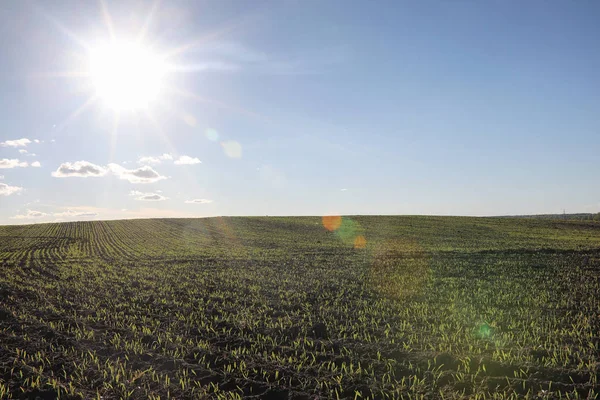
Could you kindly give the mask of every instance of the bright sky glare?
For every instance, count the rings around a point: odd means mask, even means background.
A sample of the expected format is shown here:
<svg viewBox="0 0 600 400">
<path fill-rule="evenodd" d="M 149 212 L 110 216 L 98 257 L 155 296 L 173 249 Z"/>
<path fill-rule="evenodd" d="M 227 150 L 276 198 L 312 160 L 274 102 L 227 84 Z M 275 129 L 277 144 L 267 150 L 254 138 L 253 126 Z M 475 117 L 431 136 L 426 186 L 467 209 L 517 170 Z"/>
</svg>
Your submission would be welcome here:
<svg viewBox="0 0 600 400">
<path fill-rule="evenodd" d="M 161 90 L 162 82 L 167 68 L 159 57 L 141 45 L 116 39 L 112 42 L 90 50 L 90 72 L 96 88 L 96 94 L 104 100 L 108 106 L 118 110 L 132 110 L 149 107 L 150 103 L 156 100 Z"/>
<path fill-rule="evenodd" d="M 600 4 L 596 2 L 508 2 L 386 1 L 375 2 L 317 1 L 86 1 L 65 0 L 49 2 L 2 2 L 0 15 L 0 224 L 98 219 L 232 215 L 419 214 L 458 215 L 497 215 L 600 211 L 599 159 L 600 59 L 598 48 Z"/>
</svg>

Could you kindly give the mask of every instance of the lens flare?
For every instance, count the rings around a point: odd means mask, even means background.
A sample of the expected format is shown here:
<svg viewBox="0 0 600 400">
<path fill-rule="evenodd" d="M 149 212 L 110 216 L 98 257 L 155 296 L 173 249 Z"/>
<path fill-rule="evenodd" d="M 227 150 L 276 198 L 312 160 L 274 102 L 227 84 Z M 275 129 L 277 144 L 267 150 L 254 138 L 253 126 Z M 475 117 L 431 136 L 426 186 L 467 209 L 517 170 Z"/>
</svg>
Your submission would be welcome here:
<svg viewBox="0 0 600 400">
<path fill-rule="evenodd" d="M 366 246 L 366 242 L 367 244 L 366 238 L 362 235 L 358 235 L 354 240 L 354 248 L 357 249 L 364 249 Z"/>
<path fill-rule="evenodd" d="M 493 334 L 493 328 L 489 325 L 486 323 L 482 323 L 478 328 L 477 333 L 477 337 L 485 339 L 490 338 Z"/>
<path fill-rule="evenodd" d="M 221 144 L 226 155 L 231 158 L 241 158 L 242 156 L 242 147 L 240 143 L 236 141 L 230 140 L 232 141 L 226 141 L 221 143 Z"/>
<path fill-rule="evenodd" d="M 363 230 L 359 223 L 356 221 L 347 217 L 343 217 L 341 220 L 341 224 L 339 228 L 336 232 L 337 236 L 347 245 L 354 245 L 355 238 L 363 234 Z"/>
<path fill-rule="evenodd" d="M 337 216 L 333 215 L 335 216 L 323 216 L 322 219 L 322 223 L 325 228 L 329 231 L 333 232 L 340 228 L 342 222 L 342 218 L 341 216 Z"/>
<path fill-rule="evenodd" d="M 189 114 L 185 114 L 183 117 L 184 122 L 191 127 L 196 127 L 197 124 L 197 120 L 196 119 L 193 115 Z"/>
<path fill-rule="evenodd" d="M 205 136 L 211 141 L 215 142 L 219 140 L 219 134 L 215 129 L 209 128 L 205 130 Z"/>
<path fill-rule="evenodd" d="M 335 234 L 343 243 L 356 249 L 362 249 L 366 247 L 367 241 L 362 227 L 359 222 L 347 217 L 343 217 L 338 215 L 328 215 L 322 217 L 322 224 L 329 232 L 335 232 Z"/>
<path fill-rule="evenodd" d="M 425 288 L 431 274 L 428 255 L 422 247 L 413 239 L 399 239 L 377 243 L 372 253 L 373 259 L 370 270 L 369 283 L 373 290 L 386 297 L 398 300 L 421 294 Z"/>
</svg>

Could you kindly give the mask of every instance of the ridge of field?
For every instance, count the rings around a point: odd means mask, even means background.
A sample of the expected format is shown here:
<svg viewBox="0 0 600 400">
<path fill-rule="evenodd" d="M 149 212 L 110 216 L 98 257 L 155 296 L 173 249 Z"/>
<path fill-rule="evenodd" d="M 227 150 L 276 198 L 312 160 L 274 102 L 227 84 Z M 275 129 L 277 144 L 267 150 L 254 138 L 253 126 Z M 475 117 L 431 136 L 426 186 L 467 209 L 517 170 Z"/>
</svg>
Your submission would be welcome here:
<svg viewBox="0 0 600 400">
<path fill-rule="evenodd" d="M 357 399 L 410 398 L 596 398 L 599 373 L 600 332 L 600 222 L 502 218 L 394 216 L 346 216 L 342 217 L 234 217 L 73 222 L 0 227 L 0 398 L 99 398 L 108 399 L 257 398 L 288 399 L 343 398 Z"/>
</svg>

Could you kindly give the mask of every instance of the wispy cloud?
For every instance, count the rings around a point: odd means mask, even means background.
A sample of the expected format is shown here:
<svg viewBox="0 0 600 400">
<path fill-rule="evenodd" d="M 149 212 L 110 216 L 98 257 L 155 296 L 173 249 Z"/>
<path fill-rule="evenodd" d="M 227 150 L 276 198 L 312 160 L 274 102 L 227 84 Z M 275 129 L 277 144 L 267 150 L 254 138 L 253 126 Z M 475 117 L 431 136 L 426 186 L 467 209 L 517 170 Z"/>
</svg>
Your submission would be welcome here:
<svg viewBox="0 0 600 400">
<path fill-rule="evenodd" d="M 174 210 L 159 208 L 145 207 L 138 209 L 109 208 L 88 206 L 71 206 L 69 207 L 63 207 L 63 209 L 69 210 L 80 213 L 94 213 L 101 216 L 105 219 L 121 219 L 144 218 L 175 218 L 196 217 L 200 215 L 196 213 L 178 210 Z"/>
<path fill-rule="evenodd" d="M 51 221 L 53 217 L 57 221 L 61 221 L 67 219 L 87 218 L 99 216 L 97 212 L 89 211 L 78 211 L 69 209 L 65 211 L 57 212 L 52 212 L 48 213 L 34 210 L 28 209 L 26 213 L 16 215 L 9 218 L 19 220 L 38 220 L 42 219 L 46 222 Z"/>
<path fill-rule="evenodd" d="M 188 64 L 177 65 L 170 68 L 171 70 L 181 72 L 188 72 L 215 71 L 237 71 L 242 67 L 239 65 L 234 63 L 221 61 L 211 61 L 209 62 L 200 62 Z"/>
<path fill-rule="evenodd" d="M 3 147 L 24 147 L 33 142 L 30 139 L 26 138 L 22 138 L 20 139 L 12 140 L 8 140 L 4 142 L 0 142 L 0 146 Z"/>
<path fill-rule="evenodd" d="M 0 159 L 0 168 L 5 169 L 15 168 L 18 167 L 28 167 L 28 163 L 24 161 L 22 163 L 20 160 L 16 159 Z"/>
<path fill-rule="evenodd" d="M 168 199 L 168 198 L 158 193 L 145 193 L 138 191 L 131 191 L 129 195 L 135 197 L 136 200 L 143 201 L 163 201 Z"/>
<path fill-rule="evenodd" d="M 166 179 L 166 177 L 161 175 L 150 166 L 143 166 L 139 168 L 135 169 L 127 169 L 117 164 L 112 163 L 107 166 L 111 173 L 112 173 L 120 179 L 127 180 L 132 183 L 151 183 L 156 182 L 160 180 Z"/>
<path fill-rule="evenodd" d="M 204 199 L 194 199 L 192 200 L 186 200 L 185 203 L 188 204 L 206 204 L 214 202 L 212 201 L 214 200 Z"/>
<path fill-rule="evenodd" d="M 169 153 L 165 153 L 160 156 L 155 157 L 153 156 L 144 156 L 139 158 L 137 162 L 140 164 L 149 165 L 157 165 L 162 163 L 162 161 L 168 160 L 172 160 L 173 156 Z"/>
<path fill-rule="evenodd" d="M 257 73 L 280 75 L 296 75 L 317 74 L 329 71 L 334 66 L 348 60 L 349 50 L 346 45 L 326 46 L 301 52 L 278 54 L 267 53 L 238 42 L 224 41 L 216 41 L 211 43 L 205 43 L 194 50 L 193 54 L 203 61 L 198 63 L 193 63 L 178 67 L 182 70 L 199 71 L 213 70 L 220 71 L 243 71 Z"/>
<path fill-rule="evenodd" d="M 84 211 L 80 212 L 71 210 L 69 210 L 62 212 L 52 213 L 52 216 L 57 217 L 94 217 L 98 215 L 98 213 L 94 212 L 88 212 Z"/>
<path fill-rule="evenodd" d="M 26 210 L 28 211 L 24 214 L 16 215 L 10 218 L 15 219 L 35 219 L 43 217 L 50 215 L 49 214 L 38 211 L 32 210 Z"/>
<path fill-rule="evenodd" d="M 9 185 L 4 183 L 0 183 L 0 196 L 8 196 L 17 193 L 21 192 L 23 189 L 22 187 L 12 186 Z"/>
<path fill-rule="evenodd" d="M 175 162 L 174 160 L 174 164 L 179 165 L 192 165 L 201 163 L 201 161 L 197 158 L 184 155 L 179 157 Z"/>
<path fill-rule="evenodd" d="M 108 171 L 102 167 L 86 161 L 78 161 L 73 163 L 67 162 L 61 164 L 57 170 L 51 174 L 54 177 L 60 178 L 73 177 L 100 177 L 105 175 Z"/>
<path fill-rule="evenodd" d="M 41 167 L 41 163 L 38 161 L 36 161 L 32 163 L 29 165 L 32 167 Z"/>
</svg>

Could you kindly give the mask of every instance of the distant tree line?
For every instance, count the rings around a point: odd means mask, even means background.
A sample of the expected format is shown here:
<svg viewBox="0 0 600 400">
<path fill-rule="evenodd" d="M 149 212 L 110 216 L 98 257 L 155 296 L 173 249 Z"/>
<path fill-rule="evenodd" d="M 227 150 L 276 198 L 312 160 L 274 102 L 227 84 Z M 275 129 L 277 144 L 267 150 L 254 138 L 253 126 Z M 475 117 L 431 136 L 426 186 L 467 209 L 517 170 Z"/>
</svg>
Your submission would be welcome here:
<svg viewBox="0 0 600 400">
<path fill-rule="evenodd" d="M 589 220 L 600 221 L 600 212 L 598 213 L 589 213 L 559 214 L 548 214 L 532 215 L 510 216 L 506 217 L 512 217 L 534 219 L 545 219 L 568 220 Z"/>
</svg>

